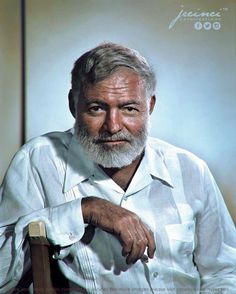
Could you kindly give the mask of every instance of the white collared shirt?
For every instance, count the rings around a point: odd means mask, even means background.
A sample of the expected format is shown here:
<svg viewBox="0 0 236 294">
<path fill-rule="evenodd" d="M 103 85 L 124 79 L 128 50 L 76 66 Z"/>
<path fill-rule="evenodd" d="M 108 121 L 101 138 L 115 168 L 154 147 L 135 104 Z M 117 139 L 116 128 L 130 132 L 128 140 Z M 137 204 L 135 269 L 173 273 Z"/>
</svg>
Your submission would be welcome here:
<svg viewBox="0 0 236 294">
<path fill-rule="evenodd" d="M 64 133 L 58 132 L 47 134 L 32 140 L 22 147 L 13 160 L 3 182 L 0 192 L 0 293 L 4 294 L 9 293 L 30 265 L 28 249 L 23 242 L 29 221 L 41 220 L 45 222 L 48 237 L 52 243 L 61 247 L 60 252 L 55 256 L 63 273 L 71 282 L 71 293 L 80 293 L 73 290 L 78 284 L 89 293 L 136 293 L 166 293 L 170 294 L 195 293 L 215 293 L 218 288 L 227 289 L 225 293 L 236 294 L 236 234 L 234 226 L 215 182 L 205 163 L 192 154 L 157 139 L 149 138 L 143 158 L 127 190 L 125 192 L 95 164 L 91 161 L 70 131 L 69 131 Z M 154 233 L 156 245 L 155 257 L 147 262 L 139 260 L 133 265 L 127 265 L 121 253 L 122 247 L 116 237 L 97 228 L 94 232 L 94 236 L 86 244 L 80 240 L 89 228 L 83 221 L 81 209 L 81 198 L 89 196 L 101 197 L 136 213 Z"/>
</svg>

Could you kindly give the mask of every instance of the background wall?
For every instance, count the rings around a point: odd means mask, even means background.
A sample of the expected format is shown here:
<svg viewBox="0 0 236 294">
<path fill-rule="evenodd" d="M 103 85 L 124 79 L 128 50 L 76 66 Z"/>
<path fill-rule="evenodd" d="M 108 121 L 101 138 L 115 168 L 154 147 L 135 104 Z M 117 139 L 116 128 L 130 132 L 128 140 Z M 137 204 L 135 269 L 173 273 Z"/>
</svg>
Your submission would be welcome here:
<svg viewBox="0 0 236 294">
<path fill-rule="evenodd" d="M 21 136 L 21 75 L 20 47 L 20 8 L 18 0 L 0 0 L 0 184 L 4 173 L 7 168 L 12 157 L 20 146 Z"/>
<path fill-rule="evenodd" d="M 216 179 L 228 205 L 230 211 L 236 222 L 236 186 L 231 184 L 236 181 L 235 171 L 236 167 L 236 138 L 235 134 L 236 118 L 236 41 L 235 36 L 236 0 L 117 0 L 30 0 L 26 1 L 26 32 L 27 72 L 26 135 L 27 139 L 52 130 L 65 130 L 74 124 L 67 106 L 67 93 L 70 87 L 70 74 L 74 61 L 85 51 L 104 41 L 114 41 L 138 49 L 149 61 L 158 72 L 157 105 L 152 117 L 152 135 L 156 136 L 189 150 L 206 160 Z"/>
</svg>

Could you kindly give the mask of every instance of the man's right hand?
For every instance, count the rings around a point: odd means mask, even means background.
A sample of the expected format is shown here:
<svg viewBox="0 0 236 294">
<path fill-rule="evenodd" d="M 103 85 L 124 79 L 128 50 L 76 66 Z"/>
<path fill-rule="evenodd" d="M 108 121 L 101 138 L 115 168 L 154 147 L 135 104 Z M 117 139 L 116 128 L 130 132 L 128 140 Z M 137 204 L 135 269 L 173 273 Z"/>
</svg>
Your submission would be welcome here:
<svg viewBox="0 0 236 294">
<path fill-rule="evenodd" d="M 82 199 L 82 210 L 83 216 L 85 223 L 92 224 L 92 225 L 112 234 L 114 234 L 119 240 L 123 248 L 122 251 L 122 255 L 126 256 L 126 260 L 127 264 L 131 264 L 142 258 L 147 246 L 147 253 L 149 258 L 153 258 L 155 250 L 155 244 L 153 232 L 148 228 L 136 214 L 126 209 L 112 203 L 104 199 L 99 198 L 95 197 L 87 197 Z"/>
</svg>

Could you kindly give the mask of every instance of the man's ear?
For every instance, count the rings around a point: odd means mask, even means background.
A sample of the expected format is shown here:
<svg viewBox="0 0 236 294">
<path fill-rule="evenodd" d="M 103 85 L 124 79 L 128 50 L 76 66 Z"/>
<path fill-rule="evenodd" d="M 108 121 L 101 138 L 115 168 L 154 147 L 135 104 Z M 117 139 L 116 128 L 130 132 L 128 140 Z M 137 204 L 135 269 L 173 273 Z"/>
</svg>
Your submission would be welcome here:
<svg viewBox="0 0 236 294">
<path fill-rule="evenodd" d="M 76 118 L 76 114 L 74 102 L 72 91 L 71 88 L 68 94 L 69 106 L 70 111 L 74 118 Z"/>
<path fill-rule="evenodd" d="M 150 98 L 149 105 L 149 113 L 150 115 L 153 111 L 156 101 L 156 96 L 154 95 Z"/>
</svg>

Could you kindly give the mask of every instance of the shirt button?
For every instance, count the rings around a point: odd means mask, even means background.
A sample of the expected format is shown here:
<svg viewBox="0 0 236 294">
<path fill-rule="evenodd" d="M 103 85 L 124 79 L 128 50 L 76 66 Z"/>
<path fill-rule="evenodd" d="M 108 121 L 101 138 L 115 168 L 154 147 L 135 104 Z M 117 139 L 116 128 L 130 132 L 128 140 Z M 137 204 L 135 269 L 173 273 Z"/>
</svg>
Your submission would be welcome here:
<svg viewBox="0 0 236 294">
<path fill-rule="evenodd" d="M 73 235 L 71 234 L 70 233 L 69 238 L 72 242 L 73 241 L 77 238 Z"/>
<path fill-rule="evenodd" d="M 153 275 L 154 278 L 157 278 L 158 274 L 158 272 L 154 272 Z"/>
<path fill-rule="evenodd" d="M 127 197 L 128 198 L 126 195 L 123 199 L 125 201 L 127 201 Z"/>
</svg>

